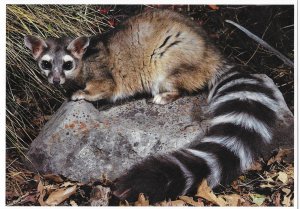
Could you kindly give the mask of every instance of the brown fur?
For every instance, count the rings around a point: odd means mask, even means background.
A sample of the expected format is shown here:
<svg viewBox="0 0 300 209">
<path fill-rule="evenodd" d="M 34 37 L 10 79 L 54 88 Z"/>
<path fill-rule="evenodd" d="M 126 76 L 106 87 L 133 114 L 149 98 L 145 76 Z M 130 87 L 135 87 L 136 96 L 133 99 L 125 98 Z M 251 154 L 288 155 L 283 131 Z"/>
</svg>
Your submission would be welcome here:
<svg viewBox="0 0 300 209">
<path fill-rule="evenodd" d="M 102 99 L 109 99 L 113 101 L 143 92 L 151 93 L 154 97 L 154 102 L 158 104 L 164 104 L 177 99 L 182 91 L 193 92 L 202 88 L 214 76 L 224 63 L 220 53 L 207 40 L 205 32 L 189 19 L 177 13 L 166 10 L 154 10 L 130 18 L 108 33 L 91 37 L 87 49 L 81 49 L 83 39 L 76 40 L 68 47 L 75 58 L 79 60 L 79 65 L 70 78 L 79 84 L 85 84 L 85 89 L 75 92 L 72 97 L 73 100 L 84 99 L 90 101 L 94 101 Z"/>
</svg>

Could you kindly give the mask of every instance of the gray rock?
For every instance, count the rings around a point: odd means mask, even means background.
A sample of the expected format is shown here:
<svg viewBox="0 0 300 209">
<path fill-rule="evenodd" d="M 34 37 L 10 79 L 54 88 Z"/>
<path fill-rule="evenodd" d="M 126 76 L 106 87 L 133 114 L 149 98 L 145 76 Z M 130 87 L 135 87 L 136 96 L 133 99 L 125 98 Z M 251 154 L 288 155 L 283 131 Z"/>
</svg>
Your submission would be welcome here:
<svg viewBox="0 0 300 209">
<path fill-rule="evenodd" d="M 205 103 L 205 96 L 196 96 L 194 97 L 184 97 L 169 105 L 161 106 L 147 103 L 145 99 L 138 100 L 129 102 L 123 105 L 115 106 L 99 112 L 92 104 L 84 101 L 72 102 L 65 102 L 51 119 L 45 126 L 39 135 L 31 144 L 28 156 L 38 170 L 42 172 L 62 174 L 74 180 L 87 181 L 93 178 L 98 178 L 103 174 L 107 174 L 111 180 L 116 177 L 127 169 L 133 164 L 150 155 L 170 150 L 177 149 L 192 141 L 195 137 L 203 132 L 206 128 L 201 128 L 197 121 L 191 115 L 191 111 L 200 114 L 200 105 Z M 194 106 L 196 106 L 198 111 L 194 111 Z"/>
<path fill-rule="evenodd" d="M 105 110 L 99 111 L 90 103 L 84 101 L 72 102 L 65 102 L 46 125 L 38 136 L 32 143 L 28 152 L 28 157 L 32 163 L 33 167 L 43 173 L 54 173 L 61 174 L 71 179 L 85 182 L 95 179 L 99 179 L 104 173 L 112 180 L 117 177 L 134 164 L 148 156 L 169 151 L 183 147 L 190 143 L 197 137 L 201 138 L 209 125 L 204 114 L 206 107 L 206 94 L 183 97 L 170 104 L 162 106 L 147 103 L 145 99 L 130 101 L 120 105 L 112 105 Z M 281 102 L 281 108 L 280 112 L 281 118 L 276 129 L 275 139 L 270 149 L 265 150 L 265 156 L 269 156 L 272 150 L 281 147 L 293 147 L 293 116 L 286 105 L 281 94 L 278 89 L 277 95 Z M 273 81 L 265 76 L 270 85 L 274 85 Z M 265 75 L 258 75 L 261 77 Z"/>
</svg>

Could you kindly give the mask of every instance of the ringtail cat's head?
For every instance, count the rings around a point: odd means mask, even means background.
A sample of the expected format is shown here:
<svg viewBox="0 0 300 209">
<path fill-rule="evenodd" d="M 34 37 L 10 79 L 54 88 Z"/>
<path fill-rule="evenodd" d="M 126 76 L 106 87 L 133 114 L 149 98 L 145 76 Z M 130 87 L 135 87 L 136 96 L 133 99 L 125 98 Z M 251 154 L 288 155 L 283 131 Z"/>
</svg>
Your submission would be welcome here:
<svg viewBox="0 0 300 209">
<path fill-rule="evenodd" d="M 89 38 L 83 36 L 75 39 L 65 38 L 49 38 L 44 40 L 32 35 L 28 35 L 24 37 L 24 42 L 27 48 L 31 50 L 33 57 L 37 62 L 39 67 L 44 75 L 47 76 L 49 83 L 54 84 L 64 84 L 67 80 L 71 80 L 75 78 L 79 70 L 81 63 L 82 57 L 86 50 L 89 45 Z"/>
</svg>

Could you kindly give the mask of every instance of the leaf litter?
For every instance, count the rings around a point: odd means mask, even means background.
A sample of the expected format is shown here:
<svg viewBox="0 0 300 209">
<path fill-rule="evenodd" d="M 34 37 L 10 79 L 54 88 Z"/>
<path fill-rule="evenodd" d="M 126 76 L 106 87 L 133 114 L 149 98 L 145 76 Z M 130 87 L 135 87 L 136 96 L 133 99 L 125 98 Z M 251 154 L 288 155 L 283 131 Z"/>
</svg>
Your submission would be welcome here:
<svg viewBox="0 0 300 209">
<path fill-rule="evenodd" d="M 188 194 L 184 196 L 180 196 L 175 200 L 167 200 L 154 204 L 156 206 L 294 206 L 294 168 L 293 163 L 286 162 L 284 157 L 288 152 L 285 150 L 280 150 L 271 158 L 266 162 L 261 160 L 253 165 L 251 170 L 240 176 L 228 186 L 224 186 L 219 190 L 212 190 L 209 186 L 205 178 L 199 186 L 195 195 Z M 76 182 L 59 175 L 51 174 L 40 175 L 24 170 L 24 173 L 13 173 L 12 176 L 17 178 L 21 188 L 27 189 L 30 188 L 30 191 L 24 191 L 22 195 L 8 203 L 8 205 L 21 205 L 25 203 L 29 205 L 54 206 L 54 205 L 65 206 L 86 206 L 90 205 L 97 206 L 108 206 L 112 205 L 127 206 L 152 206 L 145 194 L 139 194 L 136 202 L 120 201 L 112 196 L 110 188 L 113 184 L 107 176 L 102 176 L 96 181 L 85 183 Z M 32 179 L 31 181 L 25 180 L 25 174 Z M 7 195 L 16 195 L 12 191 Z"/>
</svg>

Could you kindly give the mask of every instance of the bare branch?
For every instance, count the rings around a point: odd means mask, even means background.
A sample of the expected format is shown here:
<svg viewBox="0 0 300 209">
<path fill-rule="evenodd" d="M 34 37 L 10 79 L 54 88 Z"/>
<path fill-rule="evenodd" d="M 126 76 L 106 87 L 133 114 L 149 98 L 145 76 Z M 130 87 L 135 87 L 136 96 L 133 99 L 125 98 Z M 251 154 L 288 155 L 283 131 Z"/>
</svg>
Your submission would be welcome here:
<svg viewBox="0 0 300 209">
<path fill-rule="evenodd" d="M 248 36 L 272 52 L 287 65 L 294 68 L 294 63 L 289 59 L 282 54 L 277 50 L 271 46 L 266 42 L 257 36 L 252 33 L 248 30 L 242 26 L 230 20 L 225 20 L 225 22 L 229 23 L 235 26 L 242 31 Z"/>
</svg>

